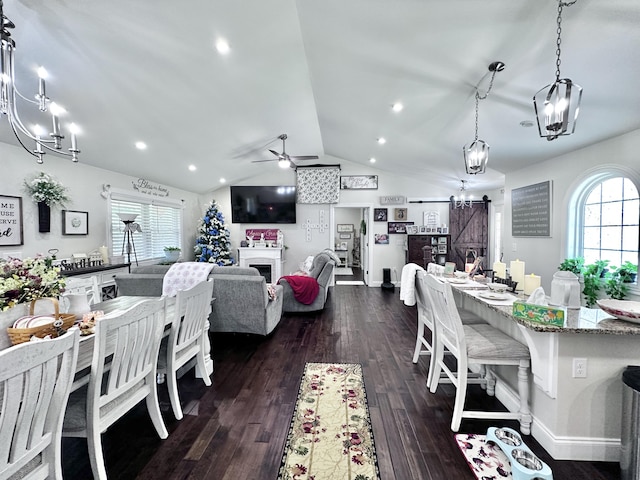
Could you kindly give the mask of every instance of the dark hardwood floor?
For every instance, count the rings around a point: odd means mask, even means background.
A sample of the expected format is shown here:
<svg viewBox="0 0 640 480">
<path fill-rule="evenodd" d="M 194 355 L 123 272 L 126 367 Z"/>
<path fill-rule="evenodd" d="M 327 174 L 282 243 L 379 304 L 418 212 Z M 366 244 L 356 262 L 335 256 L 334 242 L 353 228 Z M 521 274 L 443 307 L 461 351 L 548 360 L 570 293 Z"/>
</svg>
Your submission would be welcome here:
<svg viewBox="0 0 640 480">
<path fill-rule="evenodd" d="M 411 362 L 416 332 L 416 307 L 406 307 L 399 301 L 398 294 L 375 288 L 342 285 L 331 289 L 325 310 L 316 314 L 284 315 L 278 327 L 269 337 L 215 333 L 211 337 L 215 369 L 212 386 L 208 388 L 190 372 L 180 380 L 180 392 L 186 416 L 180 422 L 173 419 L 165 385 L 159 387 L 162 411 L 170 436 L 164 441 L 157 437 L 142 403 L 102 435 L 108 475 L 114 479 L 275 479 L 305 362 L 341 362 L 362 364 L 381 476 L 383 480 L 448 479 L 475 479 L 458 448 L 449 427 L 454 391 L 452 386 L 440 386 L 436 394 L 430 394 L 425 385 L 428 357 L 422 357 L 416 366 Z M 621 478 L 618 463 L 554 461 L 531 437 L 525 437 L 526 444 L 552 467 L 555 480 L 570 479 L 610 480 Z M 68 479 L 91 479 L 85 439 L 65 439 L 63 443 L 64 476 Z M 474 385 L 468 402 L 470 406 L 501 406 Z M 484 433 L 495 421 L 463 420 L 460 431 L 466 433 Z M 517 428 L 517 423 L 498 421 L 499 425 Z"/>
</svg>

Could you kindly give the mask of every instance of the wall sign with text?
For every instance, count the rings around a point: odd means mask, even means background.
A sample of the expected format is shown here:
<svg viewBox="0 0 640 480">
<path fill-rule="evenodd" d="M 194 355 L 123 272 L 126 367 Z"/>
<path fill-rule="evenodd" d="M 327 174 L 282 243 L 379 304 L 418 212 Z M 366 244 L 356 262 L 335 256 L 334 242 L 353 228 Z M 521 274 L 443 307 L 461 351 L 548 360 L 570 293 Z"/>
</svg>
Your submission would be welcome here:
<svg viewBox="0 0 640 480">
<path fill-rule="evenodd" d="M 551 236 L 551 203 L 552 185 L 551 181 L 547 181 L 511 190 L 512 216 L 512 236 L 517 237 L 547 237 Z"/>
<path fill-rule="evenodd" d="M 22 198 L 13 196 L 0 196 L 0 246 L 8 246 L 23 245 L 23 229 L 22 206 Z"/>
</svg>

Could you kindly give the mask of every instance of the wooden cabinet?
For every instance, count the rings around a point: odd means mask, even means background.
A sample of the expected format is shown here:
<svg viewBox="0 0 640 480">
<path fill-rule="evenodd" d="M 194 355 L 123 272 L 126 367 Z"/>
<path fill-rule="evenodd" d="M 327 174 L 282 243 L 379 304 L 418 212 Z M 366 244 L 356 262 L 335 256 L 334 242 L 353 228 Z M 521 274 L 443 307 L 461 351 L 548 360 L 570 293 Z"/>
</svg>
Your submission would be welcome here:
<svg viewBox="0 0 640 480">
<path fill-rule="evenodd" d="M 93 276 L 97 276 L 98 280 L 98 284 L 102 292 L 102 301 L 114 298 L 117 296 L 117 291 L 114 277 L 116 274 L 129 273 L 130 269 L 130 265 L 125 263 L 126 264 L 105 265 L 65 270 L 61 270 L 61 275 L 67 277 L 87 278 Z"/>
<path fill-rule="evenodd" d="M 451 236 L 442 234 L 408 234 L 407 237 L 406 263 L 415 263 L 426 269 L 427 263 L 432 262 L 442 265 L 449 261 L 451 246 Z"/>
</svg>

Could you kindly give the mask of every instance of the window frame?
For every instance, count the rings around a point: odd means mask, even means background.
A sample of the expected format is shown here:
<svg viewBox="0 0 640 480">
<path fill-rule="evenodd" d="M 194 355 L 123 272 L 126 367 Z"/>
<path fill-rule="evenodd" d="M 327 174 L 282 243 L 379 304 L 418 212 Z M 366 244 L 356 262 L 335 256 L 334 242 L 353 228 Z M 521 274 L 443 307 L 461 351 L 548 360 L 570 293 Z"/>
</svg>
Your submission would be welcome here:
<svg viewBox="0 0 640 480">
<path fill-rule="evenodd" d="M 122 201 L 147 205 L 169 207 L 178 209 L 180 218 L 179 233 L 179 247 L 183 250 L 184 214 L 184 200 L 173 199 L 169 198 L 158 198 L 122 189 L 115 188 L 111 188 L 109 194 L 107 201 L 106 230 L 109 249 L 113 256 L 120 255 L 120 251 L 113 242 L 114 237 L 112 229 L 112 218 L 113 212 L 112 205 L 112 201 Z M 142 259 L 138 256 L 138 264 L 144 264 L 157 263 L 157 261 L 163 259 L 163 255 L 155 257 L 147 258 Z M 127 261 L 125 252 L 125 263 Z M 134 259 L 132 254 L 132 264 Z"/>
<path fill-rule="evenodd" d="M 604 165 L 587 172 L 579 182 L 572 195 L 568 204 L 568 209 L 566 258 L 583 257 L 584 253 L 583 230 L 585 226 L 584 215 L 584 207 L 589 196 L 595 187 L 599 184 L 612 178 L 623 177 L 631 181 L 640 193 L 640 175 L 633 170 L 617 165 Z M 640 295 L 640 279 L 637 279 L 635 284 L 629 284 L 629 293 L 632 295 Z M 640 266 L 640 246 L 639 244 L 636 264 Z"/>
</svg>

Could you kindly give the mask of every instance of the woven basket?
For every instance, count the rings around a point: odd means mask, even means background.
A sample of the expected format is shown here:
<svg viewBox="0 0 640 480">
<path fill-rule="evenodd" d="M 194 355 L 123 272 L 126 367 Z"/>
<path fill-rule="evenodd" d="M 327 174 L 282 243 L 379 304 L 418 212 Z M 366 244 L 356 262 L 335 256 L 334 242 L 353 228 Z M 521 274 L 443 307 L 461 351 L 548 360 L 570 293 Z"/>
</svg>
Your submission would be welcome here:
<svg viewBox="0 0 640 480">
<path fill-rule="evenodd" d="M 28 328 L 7 328 L 8 335 L 13 345 L 15 345 L 29 341 L 33 335 L 41 339 L 48 335 L 54 338 L 58 336 L 59 330 L 54 327 L 54 322 L 39 326 Z M 35 305 L 38 300 L 48 300 L 52 302 L 54 306 L 54 317 L 62 322 L 61 330 L 65 331 L 73 325 L 76 319 L 75 314 L 63 314 L 59 313 L 59 304 L 57 299 L 48 297 L 46 298 L 35 299 L 30 302 L 29 314 L 33 316 L 35 309 Z"/>
</svg>

